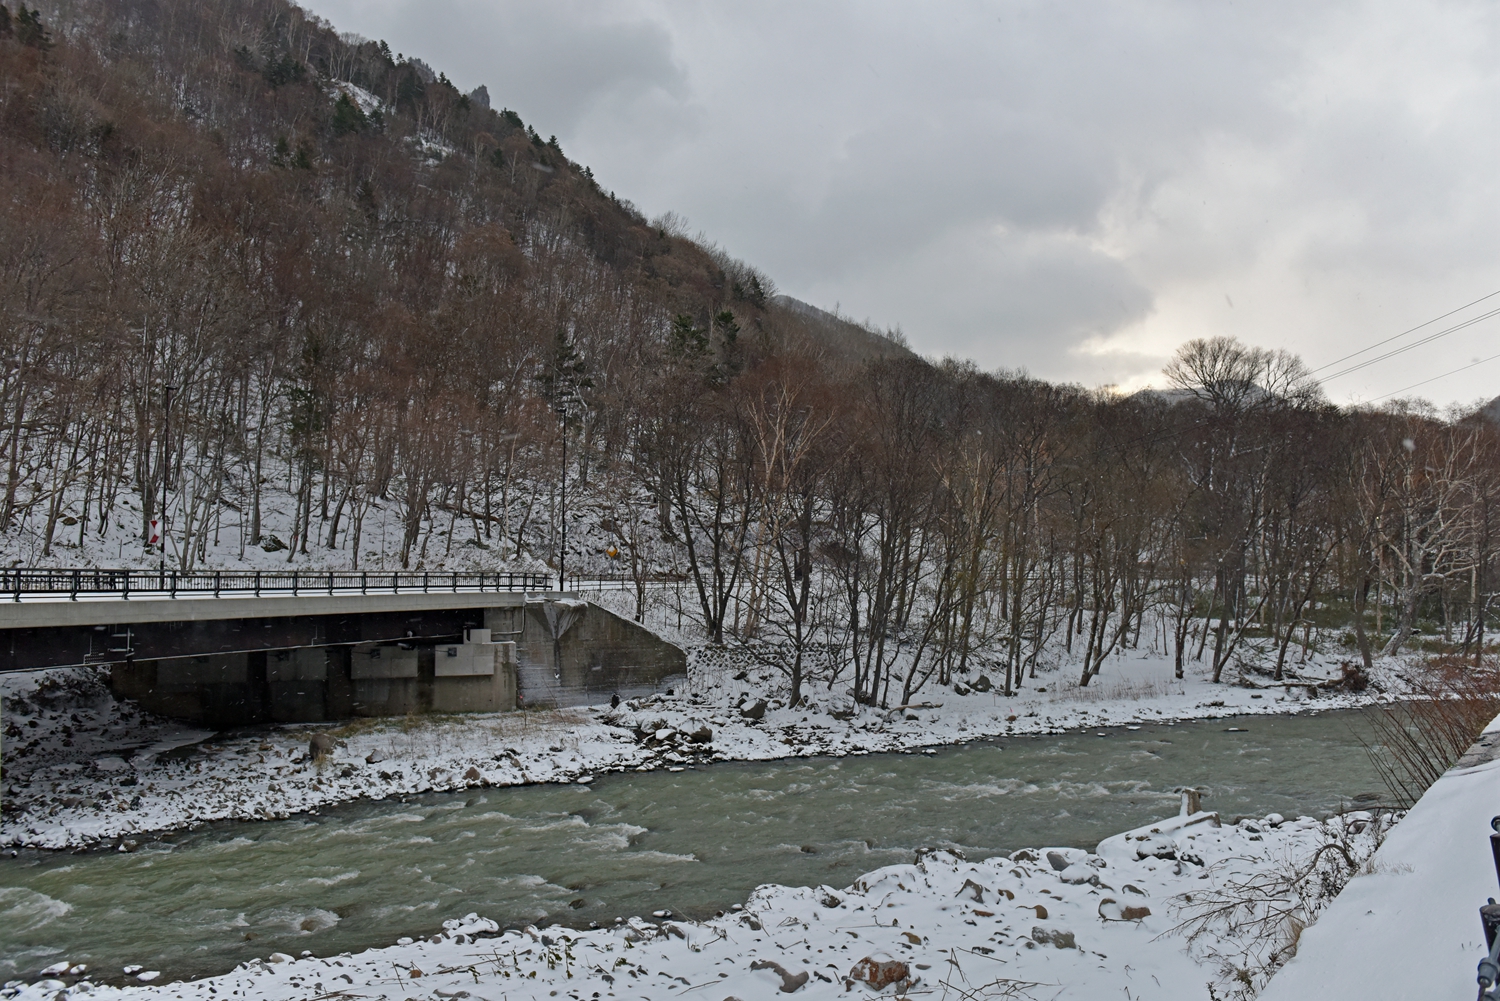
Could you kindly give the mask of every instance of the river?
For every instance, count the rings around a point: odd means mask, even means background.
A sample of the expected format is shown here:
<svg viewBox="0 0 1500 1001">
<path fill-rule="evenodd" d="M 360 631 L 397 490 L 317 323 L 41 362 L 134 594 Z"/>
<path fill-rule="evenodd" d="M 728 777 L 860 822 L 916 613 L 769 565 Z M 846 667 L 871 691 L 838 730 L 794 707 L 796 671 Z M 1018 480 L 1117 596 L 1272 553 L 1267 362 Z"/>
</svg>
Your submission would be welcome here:
<svg viewBox="0 0 1500 1001">
<path fill-rule="evenodd" d="M 550 785 L 441 794 L 357 804 L 282 821 L 213 824 L 146 843 L 136 852 L 23 853 L 0 864 L 0 979 L 31 975 L 60 958 L 87 963 L 107 980 L 128 962 L 163 971 L 163 980 L 212 974 L 274 951 L 328 955 L 394 943 L 400 937 L 434 933 L 444 920 L 474 911 L 512 926 L 547 920 L 579 925 L 665 909 L 690 918 L 730 907 L 760 883 L 848 885 L 861 872 L 910 858 L 919 845 L 955 847 L 976 859 L 1026 846 L 1094 846 L 1101 838 L 1176 812 L 1181 784 L 1206 788 L 1205 806 L 1230 819 L 1242 814 L 1325 815 L 1383 788 L 1359 741 L 1369 731 L 1363 711 L 1150 725 L 978 742 L 920 753 L 717 764 L 688 771 L 602 775 L 591 785 Z"/>
</svg>

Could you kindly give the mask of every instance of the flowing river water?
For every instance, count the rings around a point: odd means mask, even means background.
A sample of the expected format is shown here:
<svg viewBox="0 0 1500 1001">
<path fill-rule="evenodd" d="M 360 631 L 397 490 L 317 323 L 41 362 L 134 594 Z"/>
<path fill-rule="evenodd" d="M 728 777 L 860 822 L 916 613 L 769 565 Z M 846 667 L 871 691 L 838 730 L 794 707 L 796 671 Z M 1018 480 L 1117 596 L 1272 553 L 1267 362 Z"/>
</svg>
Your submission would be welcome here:
<svg viewBox="0 0 1500 1001">
<path fill-rule="evenodd" d="M 163 971 L 163 980 L 212 974 L 270 952 L 337 954 L 435 932 L 444 920 L 475 911 L 512 927 L 545 920 L 577 925 L 666 909 L 689 917 L 729 908 L 761 883 L 845 886 L 862 872 L 911 858 L 917 846 L 956 847 L 975 859 L 1028 846 L 1092 846 L 1105 837 L 1177 812 L 1177 785 L 1206 788 L 1205 806 L 1224 815 L 1324 815 L 1370 798 L 1382 788 L 1359 739 L 1369 731 L 1364 711 L 1299 716 L 1238 718 L 999 739 L 917 753 L 718 764 L 689 771 L 612 774 L 586 785 L 550 785 L 441 794 L 351 805 L 289 820 L 208 825 L 146 844 L 134 854 L 25 852 L 0 862 L 0 979 L 29 975 L 59 959 L 88 963 L 106 979 L 128 962 Z"/>
</svg>

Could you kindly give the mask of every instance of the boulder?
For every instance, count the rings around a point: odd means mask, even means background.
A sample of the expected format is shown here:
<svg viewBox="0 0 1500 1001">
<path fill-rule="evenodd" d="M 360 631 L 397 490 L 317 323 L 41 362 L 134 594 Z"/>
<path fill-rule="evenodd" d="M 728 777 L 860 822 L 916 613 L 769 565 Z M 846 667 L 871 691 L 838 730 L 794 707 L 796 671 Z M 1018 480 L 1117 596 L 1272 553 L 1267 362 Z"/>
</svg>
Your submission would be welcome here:
<svg viewBox="0 0 1500 1001">
<path fill-rule="evenodd" d="M 1074 933 L 1057 929 L 1050 929 L 1040 926 L 1032 928 L 1031 939 L 1038 944 L 1050 944 L 1059 949 L 1077 948 Z"/>
<path fill-rule="evenodd" d="M 1075 862 L 1059 872 L 1058 877 L 1062 882 L 1072 885 L 1088 884 L 1098 886 L 1101 879 L 1095 870 L 1085 863 Z"/>
<path fill-rule="evenodd" d="M 893 984 L 899 985 L 909 980 L 909 969 L 905 963 L 883 954 L 876 954 L 862 959 L 853 966 L 847 980 L 857 982 L 861 982 L 878 992 Z"/>
<path fill-rule="evenodd" d="M 970 686 L 974 692 L 987 693 L 993 689 L 993 682 L 989 679 L 987 675 L 980 675 L 980 677 Z"/>
<path fill-rule="evenodd" d="M 758 960 L 751 963 L 750 967 L 751 971 L 769 970 L 777 974 L 782 979 L 781 991 L 785 993 L 793 993 L 806 984 L 809 978 L 809 973 L 805 971 L 793 974 L 777 962 L 769 960 Z"/>
<path fill-rule="evenodd" d="M 766 701 L 762 699 L 755 702 L 751 705 L 740 709 L 740 714 L 745 719 L 758 721 L 764 718 L 767 707 Z"/>
<path fill-rule="evenodd" d="M 707 744 L 712 742 L 713 734 L 711 728 L 705 724 L 700 726 L 699 728 L 688 735 L 689 742 L 699 744 Z"/>
<path fill-rule="evenodd" d="M 1138 860 L 1149 858 L 1170 859 L 1175 860 L 1177 856 L 1177 845 L 1171 838 L 1160 836 L 1153 836 L 1137 842 L 1134 846 L 1135 853 Z"/>
<path fill-rule="evenodd" d="M 318 733 L 313 735 L 309 742 L 309 756 L 315 764 L 320 764 L 333 754 L 336 745 L 333 737 L 326 733 Z"/>
</svg>

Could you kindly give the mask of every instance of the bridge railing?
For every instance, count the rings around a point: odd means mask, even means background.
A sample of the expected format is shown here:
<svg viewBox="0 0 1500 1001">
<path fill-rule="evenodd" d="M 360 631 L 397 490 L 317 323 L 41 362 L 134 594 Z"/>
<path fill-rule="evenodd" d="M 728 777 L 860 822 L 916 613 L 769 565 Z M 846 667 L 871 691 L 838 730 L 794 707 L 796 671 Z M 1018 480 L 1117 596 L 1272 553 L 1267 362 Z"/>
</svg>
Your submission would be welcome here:
<svg viewBox="0 0 1500 1001">
<path fill-rule="evenodd" d="M 26 598 L 130 597 L 135 596 L 199 597 L 233 595 L 320 595 L 386 593 L 483 592 L 549 591 L 556 578 L 535 573 L 515 573 L 315 571 L 157 571 L 117 569 L 83 569 L 12 568 L 0 570 L 0 589 L 16 603 Z"/>
</svg>

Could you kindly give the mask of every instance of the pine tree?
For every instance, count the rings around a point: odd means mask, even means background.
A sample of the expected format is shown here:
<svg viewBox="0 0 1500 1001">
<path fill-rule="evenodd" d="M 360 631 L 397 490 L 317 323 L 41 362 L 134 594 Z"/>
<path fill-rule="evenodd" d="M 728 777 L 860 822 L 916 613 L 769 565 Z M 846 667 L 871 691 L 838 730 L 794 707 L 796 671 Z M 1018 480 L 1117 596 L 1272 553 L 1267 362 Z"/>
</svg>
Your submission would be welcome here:
<svg viewBox="0 0 1500 1001">
<path fill-rule="evenodd" d="M 341 94 L 335 105 L 331 126 L 334 136 L 340 136 L 364 131 L 368 126 L 368 120 L 360 108 L 350 98 L 347 94 Z"/>
<path fill-rule="evenodd" d="M 21 44 L 44 51 L 50 49 L 52 42 L 41 19 L 39 9 L 28 10 L 23 2 L 18 8 L 14 23 L 14 35 Z"/>
</svg>

